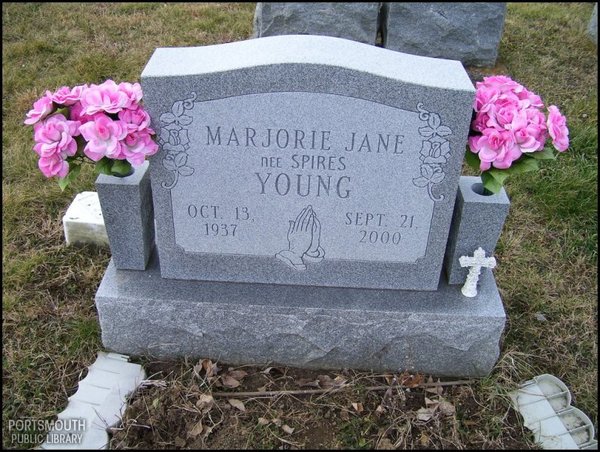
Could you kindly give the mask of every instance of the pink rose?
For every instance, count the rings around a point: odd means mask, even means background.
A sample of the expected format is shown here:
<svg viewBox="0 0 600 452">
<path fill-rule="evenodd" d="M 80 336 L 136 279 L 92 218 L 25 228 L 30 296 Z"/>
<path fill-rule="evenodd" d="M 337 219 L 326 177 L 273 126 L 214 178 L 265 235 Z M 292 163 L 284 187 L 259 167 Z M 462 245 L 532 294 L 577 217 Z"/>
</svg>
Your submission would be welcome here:
<svg viewBox="0 0 600 452">
<path fill-rule="evenodd" d="M 491 105 L 497 98 L 499 94 L 497 90 L 489 87 L 479 82 L 476 83 L 477 88 L 476 93 L 474 104 L 474 110 L 477 112 L 484 111 L 488 111 L 484 107 Z"/>
<path fill-rule="evenodd" d="M 93 84 L 89 87 L 83 90 L 80 101 L 83 109 L 83 114 L 92 115 L 99 112 L 118 113 L 121 109 L 126 108 L 130 105 L 130 100 L 127 94 L 119 89 L 115 82 L 110 79 L 100 85 Z"/>
<path fill-rule="evenodd" d="M 502 169 L 506 169 L 510 167 L 513 162 L 518 159 L 522 156 L 522 152 L 519 147 L 513 142 L 507 142 L 503 147 L 496 157 L 492 164 L 496 168 Z"/>
<path fill-rule="evenodd" d="M 83 113 L 83 108 L 80 102 L 76 102 L 69 108 L 70 114 L 70 119 L 78 121 L 83 124 L 89 121 L 93 120 L 93 115 L 88 115 Z"/>
<path fill-rule="evenodd" d="M 122 152 L 130 163 L 134 166 L 140 166 L 144 161 L 147 155 L 148 156 L 154 155 L 158 150 L 158 146 L 152 139 L 147 130 L 143 130 L 145 131 L 129 133 L 121 143 Z"/>
<path fill-rule="evenodd" d="M 25 124 L 30 125 L 34 124 L 45 117 L 53 111 L 54 107 L 52 99 L 52 94 L 50 91 L 46 91 L 46 94 L 35 102 L 33 105 L 33 109 L 26 114 L 27 118 L 24 122 Z"/>
<path fill-rule="evenodd" d="M 516 146 L 511 136 L 510 132 L 502 132 L 492 129 L 487 129 L 483 135 L 470 137 L 468 141 L 471 151 L 479 155 L 480 163 L 480 170 L 484 171 L 490 169 L 492 165 L 497 168 L 508 168 L 514 160 L 518 159 L 522 154 L 518 146 Z"/>
<path fill-rule="evenodd" d="M 566 119 L 560 112 L 556 106 L 552 105 L 548 109 L 549 113 L 547 123 L 548 133 L 552 139 L 553 145 L 558 151 L 562 152 L 566 151 L 569 146 L 569 131 L 566 124 Z"/>
<path fill-rule="evenodd" d="M 111 158 L 116 159 L 123 158 L 119 144 L 119 141 L 123 139 L 127 134 L 127 127 L 120 121 L 114 121 L 104 114 L 96 114 L 93 120 L 86 123 L 80 126 L 81 134 L 88 143 L 84 149 L 84 153 L 93 161 L 98 161 L 105 156 Z"/>
<path fill-rule="evenodd" d="M 540 97 L 536 94 L 524 88 L 522 92 L 520 92 L 518 96 L 522 104 L 523 108 L 534 107 L 543 109 L 544 105 Z"/>
<path fill-rule="evenodd" d="M 535 119 L 540 117 L 536 115 L 530 116 L 526 110 L 521 110 L 516 114 L 511 123 L 510 129 L 512 130 L 515 144 L 518 145 L 521 151 L 526 153 L 533 152 L 543 149 L 545 142 L 545 125 L 535 121 L 530 121 L 530 117 Z M 533 108 L 529 109 L 537 112 L 537 110 Z M 543 117 L 543 113 L 538 112 Z"/>
<path fill-rule="evenodd" d="M 510 103 L 506 103 L 491 107 L 489 113 L 489 118 L 487 122 L 487 127 L 492 127 L 498 129 L 509 129 L 514 117 L 518 115 L 518 111 L 516 107 Z"/>
<path fill-rule="evenodd" d="M 55 114 L 40 122 L 34 125 L 34 138 L 36 142 L 34 149 L 37 154 L 41 157 L 49 157 L 53 155 L 59 155 L 62 157 L 75 155 L 77 148 L 77 144 L 73 137 L 80 134 L 78 129 L 81 124 L 77 121 L 72 121 L 68 120 L 61 114 Z"/>
<path fill-rule="evenodd" d="M 52 100 L 56 103 L 61 105 L 70 106 L 78 102 L 85 87 L 84 85 L 74 87 L 73 90 L 66 86 L 60 88 L 52 94 Z"/>
<path fill-rule="evenodd" d="M 134 132 L 141 131 L 145 129 L 149 126 L 151 120 L 149 114 L 142 108 L 138 106 L 136 109 L 128 109 L 120 111 L 118 114 L 119 119 L 125 124 L 129 133 Z"/>
<path fill-rule="evenodd" d="M 118 85 L 118 89 L 126 95 L 129 101 L 125 108 L 132 109 L 137 109 L 138 105 L 142 98 L 142 90 L 140 84 L 136 83 L 132 84 L 127 82 L 123 82 Z"/>
<path fill-rule="evenodd" d="M 69 163 L 63 160 L 59 154 L 54 154 L 47 157 L 41 157 L 38 162 L 38 166 L 41 172 L 48 178 L 55 176 L 63 178 L 68 174 L 69 170 Z"/>
<path fill-rule="evenodd" d="M 495 76 L 485 77 L 483 83 L 486 86 L 490 88 L 495 89 L 502 93 L 506 93 L 511 92 L 517 94 L 523 91 L 525 88 L 517 82 L 512 80 L 510 77 L 501 75 Z"/>
</svg>

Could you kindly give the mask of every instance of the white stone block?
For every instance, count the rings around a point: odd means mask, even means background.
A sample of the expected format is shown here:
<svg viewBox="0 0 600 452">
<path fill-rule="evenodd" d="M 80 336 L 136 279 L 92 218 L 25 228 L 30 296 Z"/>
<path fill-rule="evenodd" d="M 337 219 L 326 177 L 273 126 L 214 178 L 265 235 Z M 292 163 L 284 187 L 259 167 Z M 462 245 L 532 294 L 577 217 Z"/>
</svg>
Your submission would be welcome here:
<svg viewBox="0 0 600 452">
<path fill-rule="evenodd" d="M 109 244 L 101 208 L 97 193 L 95 192 L 82 192 L 77 195 L 67 210 L 63 218 L 63 226 L 67 245 L 78 243 L 91 243 L 99 245 L 107 245 Z"/>
<path fill-rule="evenodd" d="M 46 440 L 38 449 L 76 449 L 80 450 L 91 449 L 107 449 L 109 440 L 107 429 L 119 423 L 126 408 L 127 397 L 133 392 L 146 377 L 145 371 L 139 364 L 129 363 L 126 355 L 111 353 L 99 352 L 97 360 L 88 367 L 88 375 L 79 383 L 77 392 L 69 398 L 69 404 L 62 412 L 57 415 L 58 420 L 75 420 L 79 421 L 69 425 L 68 430 L 64 429 L 59 430 L 55 428 L 48 433 Z M 77 428 L 78 422 L 85 423 L 85 428 Z"/>
</svg>

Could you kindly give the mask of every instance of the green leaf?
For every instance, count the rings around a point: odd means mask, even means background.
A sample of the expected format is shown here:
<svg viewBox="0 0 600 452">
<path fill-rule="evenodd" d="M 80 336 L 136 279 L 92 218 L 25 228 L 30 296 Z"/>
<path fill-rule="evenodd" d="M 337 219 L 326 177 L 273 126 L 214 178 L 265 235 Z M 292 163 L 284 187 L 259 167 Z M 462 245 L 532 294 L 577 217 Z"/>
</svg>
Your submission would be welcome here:
<svg viewBox="0 0 600 452">
<path fill-rule="evenodd" d="M 493 193 L 496 194 L 502 189 L 502 184 L 496 179 L 492 176 L 489 171 L 486 171 L 481 174 L 481 178 L 483 183 L 484 188 Z"/>
<path fill-rule="evenodd" d="M 536 159 L 525 156 L 513 163 L 509 169 L 511 174 L 518 174 L 533 171 L 539 170 L 539 165 Z"/>
<path fill-rule="evenodd" d="M 118 177 L 125 177 L 131 175 L 134 171 L 131 165 L 128 161 L 124 160 L 114 160 L 112 164 L 111 170 L 111 174 Z"/>
<path fill-rule="evenodd" d="M 486 172 L 490 175 L 502 186 L 507 177 L 510 175 L 510 168 L 508 169 L 500 169 L 492 168 Z"/>
<path fill-rule="evenodd" d="M 81 169 L 81 166 L 77 164 L 72 164 L 69 169 L 69 173 L 63 178 L 58 179 L 58 184 L 62 192 L 66 189 L 68 185 L 74 181 L 78 175 Z"/>
<path fill-rule="evenodd" d="M 531 153 L 524 154 L 527 156 L 537 160 L 554 160 L 558 157 L 557 156 L 551 147 L 547 147 L 542 150 L 543 151 L 538 151 Z"/>
<path fill-rule="evenodd" d="M 480 161 L 478 156 L 474 153 L 467 149 L 465 156 L 465 160 L 468 165 L 474 169 L 479 170 L 480 168 Z"/>
<path fill-rule="evenodd" d="M 112 175 L 111 170 L 112 162 L 109 158 L 105 157 L 102 158 L 102 159 L 97 162 L 96 163 L 94 171 L 97 174 L 101 174 Z"/>
</svg>

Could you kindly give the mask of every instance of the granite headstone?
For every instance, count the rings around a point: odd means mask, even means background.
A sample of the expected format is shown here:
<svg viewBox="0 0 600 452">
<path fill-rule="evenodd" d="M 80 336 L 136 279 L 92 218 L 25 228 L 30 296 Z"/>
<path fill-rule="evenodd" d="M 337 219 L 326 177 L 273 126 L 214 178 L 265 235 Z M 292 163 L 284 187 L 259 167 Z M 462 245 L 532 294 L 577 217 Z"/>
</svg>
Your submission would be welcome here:
<svg viewBox="0 0 600 452">
<path fill-rule="evenodd" d="M 303 34 L 330 36 L 343 38 L 374 45 L 376 41 L 379 24 L 379 17 L 380 3 L 374 2 L 341 3 L 335 2 L 259 2 L 256 7 L 253 25 L 254 29 L 254 37 L 264 37 L 280 35 Z"/>
<path fill-rule="evenodd" d="M 146 105 L 159 136 L 160 151 L 152 157 L 151 173 L 161 271 L 164 278 L 345 287 L 437 290 L 471 117 L 474 88 L 460 62 L 423 58 L 338 38 L 318 36 L 278 36 L 205 47 L 157 49 L 141 75 Z"/>
<path fill-rule="evenodd" d="M 231 364 L 278 364 L 312 368 L 352 368 L 394 372 L 404 370 L 451 376 L 481 376 L 489 374 L 499 354 L 499 343 L 506 317 L 492 271 L 482 268 L 477 295 L 469 299 L 441 273 L 449 233 L 458 253 L 472 228 L 462 213 L 475 211 L 463 207 L 453 216 L 459 177 L 475 91 L 460 62 L 412 56 L 343 39 L 317 36 L 279 36 L 200 48 L 157 49 L 142 74 L 145 104 L 159 137 L 160 151 L 149 161 L 157 245 L 145 270 L 126 270 L 111 261 L 95 296 L 104 347 L 121 353 L 162 357 L 206 357 Z"/>
<path fill-rule="evenodd" d="M 434 2 L 421 3 L 385 2 L 382 11 L 382 30 L 384 47 L 392 50 L 430 57 L 456 59 L 469 66 L 478 66 L 491 67 L 495 65 L 503 29 L 507 3 L 468 3 L 450 2 L 446 3 Z"/>
</svg>

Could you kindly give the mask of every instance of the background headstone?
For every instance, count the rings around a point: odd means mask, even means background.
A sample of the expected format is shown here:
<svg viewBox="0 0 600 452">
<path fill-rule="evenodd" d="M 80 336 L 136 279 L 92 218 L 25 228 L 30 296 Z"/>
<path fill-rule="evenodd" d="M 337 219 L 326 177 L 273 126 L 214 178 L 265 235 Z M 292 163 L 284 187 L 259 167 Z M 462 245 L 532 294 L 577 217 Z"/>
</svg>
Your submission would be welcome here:
<svg viewBox="0 0 600 452">
<path fill-rule="evenodd" d="M 254 21 L 254 37 L 263 37 L 279 35 L 300 34 L 321 35 L 339 37 L 369 44 L 375 44 L 379 25 L 379 12 L 381 3 L 376 2 L 362 3 L 309 2 L 281 3 L 259 2 L 256 7 Z"/>
<path fill-rule="evenodd" d="M 386 2 L 383 6 L 382 30 L 384 47 L 392 50 L 430 57 L 460 60 L 464 65 L 491 67 L 495 65 L 500 41 L 502 35 L 506 10 L 506 3 L 416 3 Z"/>
<path fill-rule="evenodd" d="M 597 44 L 597 33 L 598 21 L 597 14 L 598 4 L 596 3 L 593 10 L 592 16 L 589 23 L 588 28 L 588 33 L 592 40 Z"/>
</svg>

